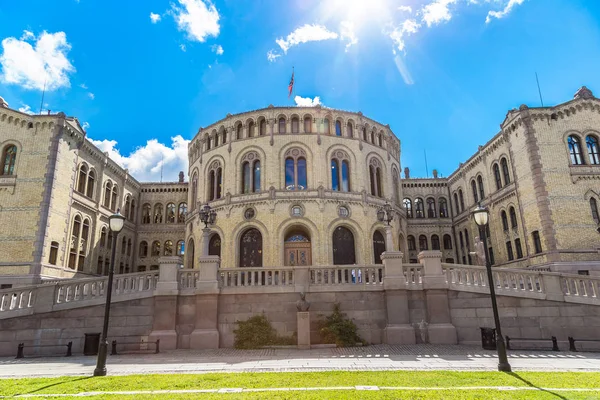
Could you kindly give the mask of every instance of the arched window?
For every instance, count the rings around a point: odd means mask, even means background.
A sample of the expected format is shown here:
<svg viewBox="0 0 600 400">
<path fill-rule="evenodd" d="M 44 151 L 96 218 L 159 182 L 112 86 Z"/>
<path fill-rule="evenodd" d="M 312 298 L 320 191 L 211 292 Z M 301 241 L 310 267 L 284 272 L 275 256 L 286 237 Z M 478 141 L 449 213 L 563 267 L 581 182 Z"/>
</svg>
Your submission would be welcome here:
<svg viewBox="0 0 600 400">
<path fill-rule="evenodd" d="M 115 184 L 112 188 L 111 203 L 111 207 L 110 207 L 112 211 L 115 211 L 117 207 L 118 188 L 119 187 Z"/>
<path fill-rule="evenodd" d="M 597 203 L 596 199 L 592 197 L 591 199 L 590 197 L 590 205 L 592 216 L 597 225 L 598 224 L 600 223 L 600 219 L 599 217 Z"/>
<path fill-rule="evenodd" d="M 131 256 L 132 248 L 132 240 L 130 239 L 128 239 L 127 244 L 127 256 Z"/>
<path fill-rule="evenodd" d="M 425 218 L 424 205 L 423 199 L 421 198 L 417 198 L 414 203 L 415 207 L 415 212 L 416 218 Z"/>
<path fill-rule="evenodd" d="M 496 188 L 498 190 L 500 190 L 502 188 L 502 184 L 500 170 L 499 166 L 496 162 L 493 166 L 493 172 L 495 180 Z"/>
<path fill-rule="evenodd" d="M 88 174 L 88 178 L 86 192 L 87 197 L 92 198 L 94 193 L 95 172 L 94 170 L 90 170 Z"/>
<path fill-rule="evenodd" d="M 574 135 L 570 135 L 568 138 L 568 147 L 570 155 L 571 163 L 574 165 L 580 165 L 584 164 L 583 159 L 581 153 L 580 139 Z"/>
<path fill-rule="evenodd" d="M 2 170 L 0 171 L 2 175 L 14 175 L 15 164 L 16 162 L 17 147 L 14 145 L 9 145 L 4 148 L 2 156 L 2 160 L 3 166 Z"/>
<path fill-rule="evenodd" d="M 329 119 L 325 118 L 323 121 L 324 129 L 324 134 L 330 135 L 330 124 Z"/>
<path fill-rule="evenodd" d="M 412 203 L 412 201 L 408 198 L 404 198 L 403 203 L 404 207 L 406 211 L 407 218 L 413 218 Z"/>
<path fill-rule="evenodd" d="M 73 221 L 70 250 L 69 256 L 68 267 L 75 270 L 77 259 L 77 255 L 79 247 L 79 242 L 81 227 L 81 217 L 78 215 L 76 215 Z"/>
<path fill-rule="evenodd" d="M 178 209 L 177 222 L 180 223 L 184 223 L 187 213 L 187 204 L 184 202 L 183 202 L 179 204 Z"/>
<path fill-rule="evenodd" d="M 516 230 L 518 226 L 517 221 L 516 212 L 514 207 L 510 207 L 509 212 L 511 224 L 512 229 L 514 229 Z"/>
<path fill-rule="evenodd" d="M 145 241 L 141 241 L 139 247 L 139 257 L 142 258 L 147 257 L 148 253 L 148 243 Z"/>
<path fill-rule="evenodd" d="M 101 228 L 101 232 L 99 246 L 100 247 L 102 248 L 106 246 L 107 234 L 107 230 L 106 226 L 104 226 Z"/>
<path fill-rule="evenodd" d="M 460 248 L 462 249 L 464 248 L 464 244 L 463 233 L 461 232 L 459 232 L 459 238 Z"/>
<path fill-rule="evenodd" d="M 219 161 L 214 161 L 210 167 L 209 176 L 209 193 L 208 195 L 209 201 L 220 199 L 222 195 L 222 169 L 221 165 Z"/>
<path fill-rule="evenodd" d="M 471 182 L 471 186 L 474 202 L 476 204 L 479 202 L 478 193 L 475 180 L 472 180 Z"/>
<path fill-rule="evenodd" d="M 304 119 L 304 132 L 307 133 L 311 133 L 312 129 L 312 118 L 308 116 L 307 115 Z"/>
<path fill-rule="evenodd" d="M 600 164 L 600 155 L 598 145 L 598 140 L 596 136 L 594 135 L 588 135 L 586 138 L 586 142 L 587 146 L 589 159 L 590 163 L 595 165 Z"/>
<path fill-rule="evenodd" d="M 394 168 L 393 170 L 392 168 L 393 180 L 393 188 L 394 192 L 393 194 L 394 202 L 399 205 L 399 200 L 400 196 L 399 191 L 400 193 L 399 180 L 399 172 Z"/>
<path fill-rule="evenodd" d="M 439 201 L 439 214 L 440 218 L 448 218 L 449 216 L 447 202 L 448 201 L 444 198 L 440 198 Z"/>
<path fill-rule="evenodd" d="M 236 127 L 236 140 L 241 140 L 243 137 L 243 127 L 241 123 L 239 123 Z"/>
<path fill-rule="evenodd" d="M 379 197 L 383 197 L 382 182 L 382 167 L 381 162 L 377 159 L 373 157 L 370 161 L 369 169 L 370 173 L 371 189 L 371 195 Z"/>
<path fill-rule="evenodd" d="M 107 247 L 108 249 L 112 249 L 113 245 L 113 238 L 114 236 L 112 230 L 109 229 L 108 231 L 107 240 Z"/>
<path fill-rule="evenodd" d="M 176 207 L 174 203 L 168 203 L 166 209 L 166 222 L 169 223 L 175 223 L 176 219 Z"/>
<path fill-rule="evenodd" d="M 333 265 L 351 265 L 356 263 L 354 239 L 353 233 L 347 228 L 340 226 L 334 230 L 332 239 L 333 247 Z"/>
<path fill-rule="evenodd" d="M 198 175 L 195 171 L 192 180 L 191 201 L 192 210 L 196 210 L 197 198 L 198 179 Z"/>
<path fill-rule="evenodd" d="M 207 133 L 205 137 L 206 149 L 207 151 L 211 149 L 211 138 L 208 133 Z"/>
<path fill-rule="evenodd" d="M 306 154 L 303 149 L 294 148 L 287 151 L 284 156 L 285 158 L 285 190 L 307 190 L 307 175 Z"/>
<path fill-rule="evenodd" d="M 384 237 L 380 231 L 375 231 L 373 235 L 373 248 L 374 260 L 374 264 L 382 264 L 381 256 L 386 250 L 386 246 Z"/>
<path fill-rule="evenodd" d="M 378 139 L 378 145 L 379 147 L 383 147 L 383 137 L 380 133 L 377 137 Z"/>
<path fill-rule="evenodd" d="M 430 218 L 436 218 L 436 208 L 435 199 L 430 197 L 426 200 L 427 204 L 427 217 Z"/>
<path fill-rule="evenodd" d="M 443 237 L 443 241 L 444 249 L 447 250 L 451 250 L 452 248 L 452 240 L 450 235 L 446 234 Z"/>
<path fill-rule="evenodd" d="M 348 123 L 347 126 L 347 136 L 351 138 L 353 138 L 353 127 L 351 123 Z"/>
<path fill-rule="evenodd" d="M 213 256 L 221 256 L 221 239 L 219 235 L 215 233 L 211 237 L 209 242 L 208 251 L 208 255 Z"/>
<path fill-rule="evenodd" d="M 454 196 L 454 202 L 456 214 L 457 216 L 460 212 L 460 209 L 459 204 L 458 197 L 457 193 L 454 193 L 453 198 Z"/>
<path fill-rule="evenodd" d="M 413 251 L 416 250 L 416 244 L 415 237 L 411 235 L 410 234 L 407 238 L 407 243 L 408 249 L 409 251 Z"/>
<path fill-rule="evenodd" d="M 462 189 L 459 189 L 458 193 L 460 204 L 461 212 L 464 211 L 464 198 L 463 194 Z"/>
<path fill-rule="evenodd" d="M 87 193 L 85 191 L 87 180 L 88 169 L 87 165 L 83 163 L 82 165 L 81 163 L 79 170 L 79 174 L 77 190 L 79 193 L 83 194 Z"/>
<path fill-rule="evenodd" d="M 485 197 L 484 187 L 483 184 L 483 179 L 481 175 L 480 174 L 477 178 L 477 182 L 479 190 L 479 196 L 481 201 L 483 201 Z"/>
<path fill-rule="evenodd" d="M 173 254 L 173 242 L 170 240 L 166 240 L 164 246 L 164 256 L 172 256 Z"/>
<path fill-rule="evenodd" d="M 177 247 L 176 254 L 179 256 L 183 256 L 185 253 L 185 242 L 182 240 L 181 240 L 177 242 Z"/>
<path fill-rule="evenodd" d="M 142 207 L 142 224 L 150 224 L 151 222 L 151 208 L 150 204 L 144 204 Z"/>
<path fill-rule="evenodd" d="M 219 143 L 219 134 L 215 133 L 214 136 L 214 146 L 215 148 L 218 147 Z"/>
<path fill-rule="evenodd" d="M 129 220 L 133 222 L 135 222 L 135 218 L 136 212 L 135 214 L 136 208 L 136 203 L 134 199 L 132 199 L 131 203 L 131 207 L 129 216 Z"/>
<path fill-rule="evenodd" d="M 437 235 L 432 235 L 431 238 L 431 242 L 432 250 L 440 250 L 440 243 L 439 236 Z"/>
<path fill-rule="evenodd" d="M 156 205 L 155 203 L 154 210 L 153 223 L 157 224 L 163 222 L 163 206 L 161 203 L 157 203 Z"/>
<path fill-rule="evenodd" d="M 504 184 L 507 185 L 511 182 L 510 177 L 508 166 L 508 163 L 506 158 L 502 158 L 501 161 L 502 173 L 503 171 Z"/>
<path fill-rule="evenodd" d="M 331 169 L 332 189 L 337 191 L 350 192 L 349 156 L 342 150 L 338 150 L 333 153 L 331 163 Z"/>
<path fill-rule="evenodd" d="M 282 134 L 286 133 L 286 121 L 284 117 L 280 117 L 279 119 L 278 126 L 278 133 Z"/>
<path fill-rule="evenodd" d="M 372 131 L 370 136 L 371 142 L 374 146 L 375 144 L 375 133 L 376 132 Z"/>
<path fill-rule="evenodd" d="M 293 117 L 291 123 L 292 133 L 299 133 L 299 121 L 298 117 Z"/>
<path fill-rule="evenodd" d="M 336 136 L 342 136 L 342 129 L 341 122 L 338 120 L 336 120 L 335 125 L 335 132 Z"/>
<path fill-rule="evenodd" d="M 420 235 L 419 238 L 419 249 L 420 251 L 424 251 L 428 250 L 428 241 L 426 236 L 424 235 Z"/>
<path fill-rule="evenodd" d="M 110 208 L 110 202 L 112 190 L 112 183 L 110 180 L 106 182 L 105 187 L 104 201 L 103 205 L 107 208 Z"/>
<path fill-rule="evenodd" d="M 365 127 L 362 128 L 362 133 L 363 141 L 367 142 L 367 131 Z"/>
<path fill-rule="evenodd" d="M 127 239 L 124 235 L 122 238 L 121 247 L 121 253 L 123 256 L 126 252 L 127 243 Z"/>
<path fill-rule="evenodd" d="M 240 258 L 239 267 L 262 267 L 262 236 L 259 230 L 255 228 L 250 228 L 243 233 L 240 238 L 240 245 L 239 256 Z"/>
<path fill-rule="evenodd" d="M 160 249 L 161 245 L 159 241 L 154 241 L 152 244 L 151 252 L 151 256 L 156 257 L 156 256 L 160 256 Z"/>
<path fill-rule="evenodd" d="M 517 259 L 519 259 L 523 258 L 523 254 L 522 249 L 520 238 L 516 238 L 515 241 L 515 247 L 516 251 Z"/>
<path fill-rule="evenodd" d="M 255 126 L 254 121 L 250 120 L 249 122 L 248 120 L 247 127 L 248 133 L 248 137 L 254 137 L 255 135 Z"/>
<path fill-rule="evenodd" d="M 190 238 L 188 242 L 187 253 L 186 258 L 187 256 L 187 266 L 189 269 L 193 269 L 195 265 L 195 259 L 194 261 L 195 253 L 195 247 L 193 238 Z"/>
<path fill-rule="evenodd" d="M 259 127 L 259 136 L 266 136 L 267 134 L 267 123 L 265 118 L 261 119 Z"/>
<path fill-rule="evenodd" d="M 261 177 L 260 172 L 260 161 L 256 152 L 251 152 L 242 157 L 242 193 L 250 193 L 259 192 L 260 190 Z"/>
<path fill-rule="evenodd" d="M 96 274 L 98 275 L 102 275 L 103 271 L 103 258 L 101 255 L 97 260 L 97 267 Z"/>
<path fill-rule="evenodd" d="M 508 220 L 506 211 L 503 210 L 501 213 L 501 218 L 504 232 L 509 230 Z"/>
<path fill-rule="evenodd" d="M 89 236 L 90 224 L 90 220 L 86 218 L 83 221 L 79 250 L 78 270 L 83 272 L 84 266 L 85 258 L 87 254 L 87 245 Z"/>
<path fill-rule="evenodd" d="M 221 131 L 222 137 L 222 143 L 225 144 L 227 143 L 227 130 L 223 128 Z"/>
<path fill-rule="evenodd" d="M 125 197 L 125 203 L 123 209 L 123 215 L 127 218 L 128 218 L 130 211 L 131 202 L 131 198 L 129 194 L 128 193 Z"/>
</svg>

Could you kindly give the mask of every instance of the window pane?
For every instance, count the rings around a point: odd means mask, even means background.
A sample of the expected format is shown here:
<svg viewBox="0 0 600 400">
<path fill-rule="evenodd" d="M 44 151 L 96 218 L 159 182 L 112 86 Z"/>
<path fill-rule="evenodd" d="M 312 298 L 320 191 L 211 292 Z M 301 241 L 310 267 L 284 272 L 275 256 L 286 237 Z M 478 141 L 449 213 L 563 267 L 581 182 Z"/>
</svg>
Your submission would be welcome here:
<svg viewBox="0 0 600 400">
<path fill-rule="evenodd" d="M 300 158 L 297 163 L 298 185 L 298 190 L 305 190 L 307 187 L 307 180 L 306 161 L 304 158 Z"/>
<path fill-rule="evenodd" d="M 350 191 L 349 176 L 349 165 L 347 161 L 343 161 L 342 164 L 342 191 L 348 192 Z"/>
<path fill-rule="evenodd" d="M 292 133 L 298 133 L 299 131 L 299 122 L 297 118 L 293 118 L 292 121 Z"/>
<path fill-rule="evenodd" d="M 250 166 L 248 162 L 244 162 L 242 170 L 243 168 L 242 175 L 243 173 L 242 182 L 242 193 L 249 193 L 250 191 Z"/>
<path fill-rule="evenodd" d="M 311 122 L 312 122 L 310 117 L 306 117 L 304 120 L 304 132 L 309 133 L 311 132 Z"/>
<path fill-rule="evenodd" d="M 337 160 L 332 160 L 331 163 L 331 169 L 332 185 L 332 189 L 336 191 L 340 191 L 339 182 L 339 178 L 338 174 L 339 174 L 338 168 L 338 164 Z"/>
<path fill-rule="evenodd" d="M 287 158 L 285 162 L 285 186 L 287 190 L 293 190 L 294 188 L 294 160 L 291 158 Z"/>
<path fill-rule="evenodd" d="M 261 190 L 261 186 L 260 165 L 260 161 L 255 161 L 254 164 L 254 175 L 253 188 L 253 192 L 258 192 Z"/>
<path fill-rule="evenodd" d="M 588 151 L 590 162 L 592 164 L 600 164 L 600 160 L 598 148 L 598 142 L 597 138 L 591 135 L 587 136 L 586 140 Z"/>
<path fill-rule="evenodd" d="M 336 136 L 342 136 L 342 132 L 341 125 L 340 121 L 336 121 L 335 127 L 336 131 Z"/>
</svg>

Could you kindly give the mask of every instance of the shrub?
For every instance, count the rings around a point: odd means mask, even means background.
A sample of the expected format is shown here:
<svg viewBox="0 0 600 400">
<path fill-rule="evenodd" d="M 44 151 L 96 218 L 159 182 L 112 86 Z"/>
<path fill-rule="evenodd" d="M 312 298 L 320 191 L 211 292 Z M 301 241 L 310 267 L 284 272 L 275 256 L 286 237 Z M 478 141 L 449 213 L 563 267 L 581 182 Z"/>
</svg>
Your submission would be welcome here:
<svg viewBox="0 0 600 400">
<path fill-rule="evenodd" d="M 357 327 L 353 321 L 346 316 L 346 314 L 341 312 L 339 303 L 335 303 L 333 313 L 318 322 L 318 328 L 325 343 L 334 343 L 340 347 L 349 347 L 354 346 L 358 343 L 367 344 L 357 333 Z"/>
<path fill-rule="evenodd" d="M 247 321 L 237 321 L 238 328 L 234 330 L 234 347 L 237 349 L 259 349 L 267 346 L 280 345 L 292 345 L 296 343 L 294 336 L 290 337 L 280 337 L 270 323 L 264 314 L 251 316 Z"/>
</svg>

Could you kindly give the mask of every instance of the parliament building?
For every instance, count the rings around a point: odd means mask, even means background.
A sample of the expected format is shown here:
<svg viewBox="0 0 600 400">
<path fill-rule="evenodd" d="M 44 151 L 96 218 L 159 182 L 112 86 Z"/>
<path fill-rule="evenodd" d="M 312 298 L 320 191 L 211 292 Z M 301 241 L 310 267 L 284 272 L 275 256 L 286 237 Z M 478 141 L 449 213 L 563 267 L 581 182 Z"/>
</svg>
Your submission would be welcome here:
<svg viewBox="0 0 600 400">
<path fill-rule="evenodd" d="M 488 240 L 490 260 L 495 268 L 529 268 L 585 274 L 600 274 L 600 185 L 600 100 L 582 86 L 570 101 L 551 107 L 521 107 L 509 111 L 496 134 L 447 177 L 415 178 L 400 164 L 401 148 L 399 137 L 386 125 L 355 112 L 319 107 L 271 107 L 227 116 L 198 131 L 188 147 L 189 170 L 180 173 L 178 182 L 140 182 L 91 143 L 77 119 L 61 114 L 29 115 L 10 108 L 0 97 L 0 288 L 7 288 L 52 280 L 108 274 L 113 241 L 107 218 L 118 210 L 127 220 L 117 238 L 115 273 L 129 273 L 157 269 L 159 257 L 181 255 L 183 268 L 199 268 L 198 258 L 204 253 L 221 256 L 220 268 L 253 268 L 304 265 L 378 265 L 386 248 L 403 252 L 405 263 L 417 263 L 417 254 L 423 250 L 440 250 L 446 263 L 471 264 L 477 227 L 469 214 L 478 203 L 490 209 Z M 199 211 L 206 203 L 217 213 L 216 222 L 207 229 L 200 220 Z M 386 203 L 392 206 L 394 216 L 389 226 L 376 215 Z"/>
</svg>

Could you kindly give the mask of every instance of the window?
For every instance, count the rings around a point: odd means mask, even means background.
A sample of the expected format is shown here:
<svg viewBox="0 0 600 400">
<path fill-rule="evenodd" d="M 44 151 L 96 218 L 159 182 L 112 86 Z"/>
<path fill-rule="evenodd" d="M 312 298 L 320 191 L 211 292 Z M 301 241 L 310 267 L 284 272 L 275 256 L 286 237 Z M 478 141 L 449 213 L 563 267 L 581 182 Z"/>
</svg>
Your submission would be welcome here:
<svg viewBox="0 0 600 400">
<path fill-rule="evenodd" d="M 117 207 L 118 187 L 116 184 L 112 186 L 111 203 L 110 209 L 113 211 L 115 211 Z"/>
<path fill-rule="evenodd" d="M 373 242 L 372 244 L 373 248 L 374 260 L 374 264 L 382 264 L 381 256 L 386 250 L 385 240 L 384 237 L 380 231 L 375 231 L 373 235 Z"/>
<path fill-rule="evenodd" d="M 213 256 L 221 256 L 221 239 L 219 235 L 215 233 L 211 237 L 209 242 L 208 255 Z"/>
<path fill-rule="evenodd" d="M 159 241 L 154 241 L 152 244 L 151 252 L 151 256 L 156 257 L 156 256 L 160 256 L 160 251 L 161 245 Z"/>
<path fill-rule="evenodd" d="M 164 256 L 172 256 L 173 254 L 173 242 L 170 240 L 166 240 L 164 246 Z"/>
<path fill-rule="evenodd" d="M 447 202 L 448 201 L 444 198 L 440 198 L 439 201 L 439 214 L 440 218 L 448 218 L 449 216 Z"/>
<path fill-rule="evenodd" d="M 56 265 L 57 263 L 57 259 L 59 246 L 58 242 L 52 240 L 50 248 L 49 260 L 49 264 Z"/>
<path fill-rule="evenodd" d="M 511 224 L 512 229 L 515 230 L 518 228 L 517 219 L 515 209 L 514 207 L 510 207 L 509 212 Z"/>
<path fill-rule="evenodd" d="M 408 251 L 412 251 L 416 250 L 416 244 L 414 236 L 410 235 L 407 238 Z"/>
<path fill-rule="evenodd" d="M 506 245 L 508 260 L 510 261 L 514 260 L 514 256 L 511 242 L 509 240 L 507 243 L 506 241 Z"/>
<path fill-rule="evenodd" d="M 151 222 L 151 208 L 150 204 L 144 204 L 142 207 L 142 224 L 150 224 Z"/>
<path fill-rule="evenodd" d="M 455 263 L 454 262 L 454 259 L 452 258 L 446 258 L 446 263 L 451 264 Z"/>
<path fill-rule="evenodd" d="M 292 133 L 299 133 L 299 121 L 298 117 L 293 117 L 291 122 L 292 124 Z"/>
<path fill-rule="evenodd" d="M 483 183 L 483 179 L 481 175 L 477 177 L 477 182 L 479 190 L 479 196 L 481 201 L 483 201 L 485 197 L 485 195 Z"/>
<path fill-rule="evenodd" d="M 459 195 L 460 206 L 461 212 L 464 211 L 464 199 L 462 189 L 459 189 L 458 195 Z"/>
<path fill-rule="evenodd" d="M 532 237 L 534 244 L 535 253 L 538 254 L 542 252 L 542 246 L 540 238 L 539 231 L 533 231 L 532 233 Z"/>
<path fill-rule="evenodd" d="M 218 147 L 219 143 L 219 136 L 216 132 L 214 135 L 214 147 Z"/>
<path fill-rule="evenodd" d="M 504 232 L 509 230 L 508 221 L 507 215 L 505 211 L 503 210 L 501 213 L 501 218 Z"/>
<path fill-rule="evenodd" d="M 380 133 L 377 137 L 378 139 L 378 145 L 379 147 L 383 147 L 383 137 Z"/>
<path fill-rule="evenodd" d="M 460 247 L 461 249 L 464 248 L 464 244 L 463 233 L 461 232 L 459 232 L 459 237 Z"/>
<path fill-rule="evenodd" d="M 324 134 L 330 135 L 330 124 L 329 119 L 325 118 L 323 121 L 324 127 Z"/>
<path fill-rule="evenodd" d="M 519 259 L 523 258 L 523 254 L 521 244 L 521 242 L 519 238 L 518 238 L 516 239 L 515 240 L 515 247 L 516 251 L 517 259 Z"/>
<path fill-rule="evenodd" d="M 353 233 L 347 228 L 340 226 L 334 230 L 332 239 L 333 247 L 333 265 L 351 265 L 356 263 L 354 239 Z"/>
<path fill-rule="evenodd" d="M 437 235 L 433 235 L 432 234 L 431 239 L 432 250 L 440 250 L 440 243 L 439 236 Z"/>
<path fill-rule="evenodd" d="M 362 133 L 363 141 L 367 142 L 367 131 L 365 127 L 362 128 Z"/>
<path fill-rule="evenodd" d="M 86 217 L 83 221 L 79 246 L 78 251 L 79 250 L 77 267 L 78 271 L 83 271 L 84 269 L 85 258 L 87 254 L 87 244 L 89 235 L 90 225 L 90 221 Z"/>
<path fill-rule="evenodd" d="M 106 246 L 107 234 L 107 230 L 106 226 L 104 226 L 101 228 L 101 232 L 99 246 L 100 248 L 104 248 Z"/>
<path fill-rule="evenodd" d="M 428 250 L 428 241 L 426 236 L 424 235 L 420 235 L 419 238 L 419 250 L 422 251 Z"/>
<path fill-rule="evenodd" d="M 427 217 L 430 218 L 436 218 L 436 208 L 435 199 L 433 198 L 429 198 L 425 201 L 427 201 Z"/>
<path fill-rule="evenodd" d="M 126 252 L 127 242 L 127 238 L 125 237 L 122 238 L 121 247 L 121 253 L 123 256 Z"/>
<path fill-rule="evenodd" d="M 458 197 L 457 193 L 454 193 L 454 202 L 456 214 L 458 215 L 460 212 Z"/>
<path fill-rule="evenodd" d="M 342 136 L 342 131 L 341 122 L 338 120 L 336 120 L 335 125 L 335 130 L 336 136 Z"/>
<path fill-rule="evenodd" d="M 375 144 L 375 133 L 376 132 L 372 131 L 370 137 L 371 135 L 371 143 L 374 144 Z"/>
<path fill-rule="evenodd" d="M 250 152 L 242 158 L 242 193 L 251 193 L 260 192 L 261 179 L 260 170 L 260 161 L 258 158 L 258 154 L 254 152 Z"/>
<path fill-rule="evenodd" d="M 166 209 L 166 222 L 169 223 L 175 223 L 176 219 L 176 207 L 174 203 L 168 203 Z"/>
<path fill-rule="evenodd" d="M 348 123 L 347 126 L 347 136 L 351 138 L 353 138 L 353 127 L 351 123 Z"/>
<path fill-rule="evenodd" d="M 403 203 L 404 207 L 406 211 L 407 218 L 413 218 L 412 205 L 412 201 L 408 198 L 404 198 Z"/>
<path fill-rule="evenodd" d="M 286 121 L 284 117 L 280 117 L 279 119 L 278 128 L 278 133 L 282 134 L 286 133 Z"/>
<path fill-rule="evenodd" d="M 208 133 L 207 133 L 205 137 L 206 147 L 206 149 L 207 151 L 211 149 L 211 139 Z"/>
<path fill-rule="evenodd" d="M 4 148 L 2 157 L 3 167 L 1 171 L 0 171 L 2 175 L 14 175 L 14 172 L 16 160 L 17 147 L 14 145 L 9 145 Z"/>
<path fill-rule="evenodd" d="M 198 180 L 198 176 L 197 172 L 194 172 L 192 180 L 191 201 L 191 209 L 194 210 L 196 209 L 197 197 Z"/>
<path fill-rule="evenodd" d="M 94 170 L 90 170 L 88 174 L 88 178 L 87 185 L 86 193 L 87 197 L 92 198 L 94 193 L 95 172 Z"/>
<path fill-rule="evenodd" d="M 443 242 L 444 250 L 451 250 L 452 248 L 452 240 L 450 235 L 446 234 L 443 237 Z"/>
<path fill-rule="evenodd" d="M 79 176 L 78 180 L 77 191 L 82 194 L 85 194 L 85 190 L 87 181 L 88 168 L 86 164 L 81 164 L 80 168 L 79 169 Z"/>
<path fill-rule="evenodd" d="M 243 137 L 243 127 L 241 123 L 236 126 L 236 140 L 241 140 Z"/>
<path fill-rule="evenodd" d="M 507 159 L 506 158 L 502 158 L 501 160 L 501 164 L 504 181 L 504 184 L 507 185 L 511 182 L 510 177 Z"/>
<path fill-rule="evenodd" d="M 139 257 L 142 258 L 147 257 L 148 253 L 148 243 L 145 241 L 141 241 L 139 247 Z"/>
<path fill-rule="evenodd" d="M 267 132 L 267 123 L 265 119 L 263 117 L 259 123 L 259 136 L 266 136 Z"/>
<path fill-rule="evenodd" d="M 185 243 L 183 240 L 179 240 L 177 244 L 177 253 L 175 253 L 179 256 L 183 256 L 185 253 Z"/>
<path fill-rule="evenodd" d="M 331 169 L 332 189 L 336 191 L 350 192 L 349 171 L 349 156 L 343 151 L 339 150 L 333 153 L 333 157 L 331 161 Z"/>
<path fill-rule="evenodd" d="M 128 239 L 127 244 L 127 256 L 131 256 L 132 250 L 132 240 L 130 239 Z"/>
<path fill-rule="evenodd" d="M 112 190 L 112 183 L 109 179 L 109 181 L 107 181 L 105 186 L 104 201 L 103 203 L 104 207 L 109 208 L 110 208 L 110 202 Z"/>
<path fill-rule="evenodd" d="M 479 202 L 478 193 L 475 180 L 472 180 L 471 182 L 471 186 L 474 202 L 476 204 Z"/>
<path fill-rule="evenodd" d="M 134 199 L 132 199 L 131 202 L 131 207 L 130 212 L 128 217 L 131 222 L 135 222 L 135 218 L 136 204 Z"/>
<path fill-rule="evenodd" d="M 415 200 L 415 208 L 416 218 L 423 218 L 425 217 L 423 199 L 419 198 L 418 198 L 416 199 Z"/>
<path fill-rule="evenodd" d="M 103 259 L 100 255 L 97 260 L 97 267 L 96 274 L 98 275 L 102 275 L 103 273 Z"/>
<path fill-rule="evenodd" d="M 588 153 L 590 164 L 594 164 L 595 165 L 600 164 L 600 156 L 598 146 L 598 140 L 596 136 L 592 135 L 588 135 L 586 139 L 587 149 L 588 149 Z"/>
<path fill-rule="evenodd" d="M 195 263 L 194 261 L 195 247 L 193 238 L 190 238 L 188 242 L 187 255 L 187 268 L 192 269 L 194 268 Z"/>
<path fill-rule="evenodd" d="M 568 146 L 570 157 L 571 163 L 574 165 L 580 165 L 584 164 L 581 154 L 581 150 L 580 141 L 578 137 L 574 135 L 570 135 L 568 138 Z"/>
<path fill-rule="evenodd" d="M 77 258 L 77 254 L 79 249 L 79 242 L 81 226 L 81 217 L 78 215 L 76 215 L 73 221 L 71 237 L 70 250 L 69 254 L 68 267 L 75 270 Z"/>
<path fill-rule="evenodd" d="M 240 259 L 239 264 L 240 267 L 262 267 L 262 234 L 255 228 L 250 228 L 243 233 L 240 238 L 240 248 L 239 255 Z"/>
<path fill-rule="evenodd" d="M 377 159 L 373 157 L 370 161 L 369 169 L 370 175 L 371 195 L 379 197 L 383 197 L 382 184 L 382 166 L 381 162 Z"/>
<path fill-rule="evenodd" d="M 113 243 L 113 238 L 114 236 L 112 230 L 109 229 L 108 231 L 107 242 L 107 247 L 108 249 L 112 249 Z"/>
<path fill-rule="evenodd" d="M 392 169 L 393 183 L 393 191 L 394 189 L 393 197 L 394 203 L 399 204 L 399 195 L 400 189 L 399 182 L 400 176 L 398 171 L 394 168 Z"/>
<path fill-rule="evenodd" d="M 307 190 L 307 178 L 306 155 L 305 150 L 295 148 L 288 150 L 285 154 L 285 190 Z"/>
<path fill-rule="evenodd" d="M 123 214 L 127 219 L 129 216 L 131 203 L 131 199 L 130 195 L 126 195 L 125 198 L 125 202 L 124 206 Z"/>
<path fill-rule="evenodd" d="M 255 126 L 254 121 L 250 120 L 247 124 L 247 128 L 248 132 L 247 133 L 248 137 L 254 137 L 255 135 Z"/>
<path fill-rule="evenodd" d="M 157 224 L 163 222 L 163 217 L 162 213 L 163 209 L 163 205 L 161 203 L 157 203 L 154 207 L 154 212 L 153 223 Z"/>
<path fill-rule="evenodd" d="M 467 229 L 466 228 L 464 232 L 465 238 L 465 243 L 467 250 L 470 250 L 470 245 L 469 234 Z"/>
<path fill-rule="evenodd" d="M 493 165 L 493 172 L 495 180 L 496 188 L 498 190 L 500 190 L 502 188 L 502 184 L 500 170 L 499 166 L 497 163 Z"/>
<path fill-rule="evenodd" d="M 178 209 L 177 222 L 180 223 L 184 223 L 187 213 L 187 203 L 183 202 L 179 204 Z"/>
<path fill-rule="evenodd" d="M 222 195 L 222 169 L 221 165 L 219 161 L 214 161 L 211 166 L 209 173 L 209 191 L 208 195 L 209 201 L 220 199 Z"/>
<path fill-rule="evenodd" d="M 312 131 L 312 118 L 308 116 L 307 115 L 304 119 L 304 132 L 307 133 L 311 133 Z"/>
</svg>

